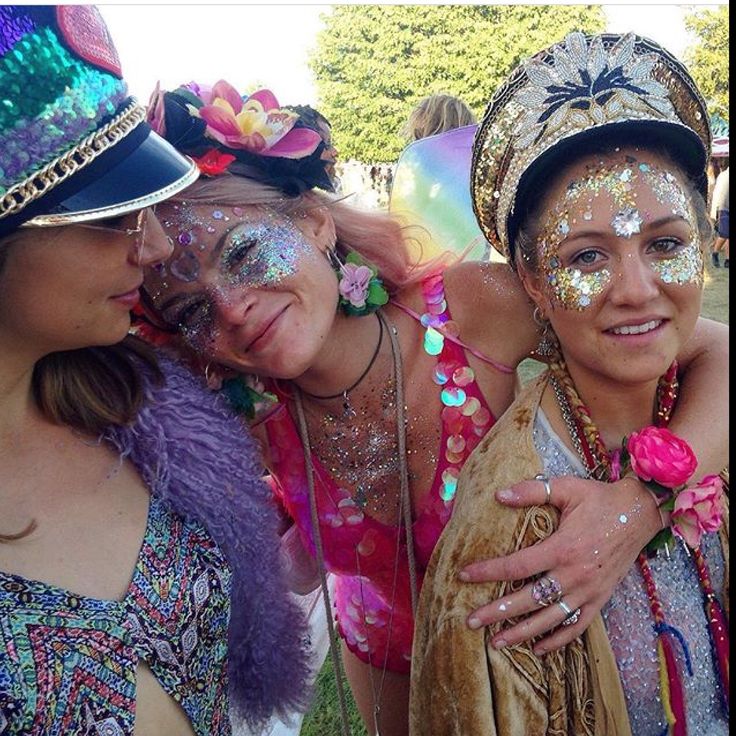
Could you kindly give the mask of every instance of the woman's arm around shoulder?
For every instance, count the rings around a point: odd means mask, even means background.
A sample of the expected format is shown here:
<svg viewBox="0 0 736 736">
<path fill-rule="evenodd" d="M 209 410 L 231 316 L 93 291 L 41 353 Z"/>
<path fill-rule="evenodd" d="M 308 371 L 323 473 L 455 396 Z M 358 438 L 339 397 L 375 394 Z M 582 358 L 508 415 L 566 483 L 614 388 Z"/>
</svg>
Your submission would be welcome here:
<svg viewBox="0 0 736 736">
<path fill-rule="evenodd" d="M 458 324 L 462 341 L 499 362 L 514 368 L 533 351 L 539 341 L 539 329 L 532 318 L 533 306 L 515 272 L 506 263 L 464 262 L 446 268 L 444 277 L 445 291 L 453 320 Z"/>
</svg>

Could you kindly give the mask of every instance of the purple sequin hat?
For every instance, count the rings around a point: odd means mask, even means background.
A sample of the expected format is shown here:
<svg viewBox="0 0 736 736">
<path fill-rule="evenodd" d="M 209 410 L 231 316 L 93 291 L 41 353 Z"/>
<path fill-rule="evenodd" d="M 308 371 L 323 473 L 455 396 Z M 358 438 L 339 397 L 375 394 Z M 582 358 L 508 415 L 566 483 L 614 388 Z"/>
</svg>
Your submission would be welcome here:
<svg viewBox="0 0 736 736">
<path fill-rule="evenodd" d="M 197 178 L 197 167 L 151 130 L 145 119 L 145 109 L 129 96 L 115 48 L 99 11 L 93 6 L 0 6 L 0 237 L 22 225 L 53 226 L 117 216 L 149 206 L 178 192 Z"/>
</svg>

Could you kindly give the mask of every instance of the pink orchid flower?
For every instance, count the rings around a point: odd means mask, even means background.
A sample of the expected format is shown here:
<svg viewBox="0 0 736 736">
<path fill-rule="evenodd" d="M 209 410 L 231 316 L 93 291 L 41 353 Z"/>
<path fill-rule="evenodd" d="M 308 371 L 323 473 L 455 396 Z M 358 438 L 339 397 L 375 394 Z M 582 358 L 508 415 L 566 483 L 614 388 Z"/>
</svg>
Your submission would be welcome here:
<svg viewBox="0 0 736 736">
<path fill-rule="evenodd" d="M 364 307 L 369 288 L 369 283 L 373 275 L 373 271 L 367 266 L 350 263 L 346 263 L 341 266 L 342 277 L 339 282 L 339 293 L 354 307 L 359 309 Z"/>
<path fill-rule="evenodd" d="M 198 114 L 207 124 L 207 134 L 229 148 L 246 150 L 265 156 L 288 158 L 299 158 L 313 153 L 321 141 L 319 134 L 307 128 L 293 129 L 298 117 L 296 113 L 279 109 L 278 102 L 269 90 L 260 90 L 252 94 L 244 102 L 233 86 L 221 79 L 214 86 L 209 94 L 209 103 L 198 110 Z"/>
</svg>

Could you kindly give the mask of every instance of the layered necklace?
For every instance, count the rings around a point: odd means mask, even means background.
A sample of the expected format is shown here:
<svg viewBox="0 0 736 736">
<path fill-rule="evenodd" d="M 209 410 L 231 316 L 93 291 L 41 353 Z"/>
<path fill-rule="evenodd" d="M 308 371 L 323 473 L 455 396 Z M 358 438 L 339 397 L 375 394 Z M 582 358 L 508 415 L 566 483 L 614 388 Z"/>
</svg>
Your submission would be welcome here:
<svg viewBox="0 0 736 736">
<path fill-rule="evenodd" d="M 572 442 L 590 477 L 606 482 L 618 481 L 611 455 L 605 445 L 588 409 L 577 392 L 564 360 L 556 349 L 549 367 L 552 387 L 564 421 Z M 688 673 L 692 675 L 688 648 L 683 636 L 676 628 L 667 623 L 664 610 L 646 554 L 642 551 L 636 559 L 642 574 L 657 637 L 657 647 L 660 666 L 660 693 L 671 736 L 687 736 L 684 690 L 675 655 L 675 641 L 679 642 L 684 653 Z M 728 715 L 729 671 L 729 638 L 725 618 L 713 588 L 707 563 L 699 547 L 691 552 L 685 548 L 695 565 L 704 599 L 704 605 L 716 667 L 720 680 L 722 705 Z M 659 381 L 656 394 L 655 423 L 660 427 L 668 426 L 676 402 L 678 389 L 677 364 L 673 363 Z"/>
<path fill-rule="evenodd" d="M 393 404 L 396 408 L 396 440 L 400 486 L 399 501 L 399 522 L 396 529 L 396 554 L 393 563 L 393 592 L 397 587 L 402 531 L 404 532 L 407 551 L 412 609 L 413 615 L 416 614 L 418 594 L 413 536 L 412 517 L 406 439 L 406 426 L 402 359 L 397 330 L 379 309 L 376 313 L 381 325 L 381 336 L 384 330 L 389 333 L 393 363 L 393 379 L 394 393 Z M 325 560 L 315 488 L 314 466 L 309 431 L 302 399 L 304 392 L 295 386 L 294 398 L 301 442 L 304 454 L 310 509 L 311 522 L 329 633 L 331 657 L 335 674 L 341 715 L 343 736 L 350 736 L 343 674 L 339 652 L 339 643 L 332 616 L 332 608 L 327 581 Z M 383 662 L 379 683 L 375 683 L 371 665 L 370 676 L 373 699 L 374 733 L 379 736 L 379 715 L 387 662 Z M 389 618 L 389 631 L 393 619 Z M 371 363 L 375 362 L 376 351 Z M 332 397 L 337 398 L 342 392 Z"/>
</svg>

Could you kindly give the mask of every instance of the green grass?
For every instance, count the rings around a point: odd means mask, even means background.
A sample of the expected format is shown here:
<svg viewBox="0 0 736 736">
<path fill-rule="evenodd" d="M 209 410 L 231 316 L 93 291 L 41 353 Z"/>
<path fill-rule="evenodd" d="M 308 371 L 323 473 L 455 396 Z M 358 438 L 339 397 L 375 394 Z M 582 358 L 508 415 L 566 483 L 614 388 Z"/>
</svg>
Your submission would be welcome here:
<svg viewBox="0 0 736 736">
<path fill-rule="evenodd" d="M 304 722 L 300 734 L 304 736 L 338 736 L 341 732 L 339 705 L 330 657 L 329 656 L 318 678 L 314 705 Z M 729 320 L 729 269 L 715 269 L 709 263 L 706 269 L 704 296 L 701 315 L 728 324 Z M 365 736 L 366 732 L 351 697 L 348 704 L 352 736 Z M 529 360 L 523 362 L 520 367 L 521 380 L 525 381 L 537 374 L 541 369 L 540 363 Z"/>
</svg>

